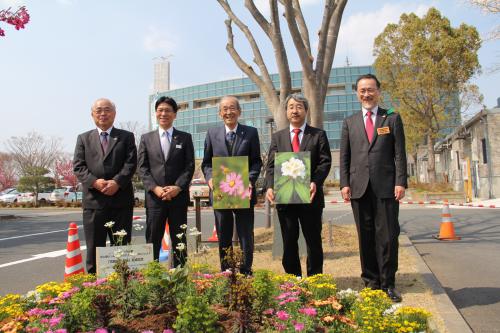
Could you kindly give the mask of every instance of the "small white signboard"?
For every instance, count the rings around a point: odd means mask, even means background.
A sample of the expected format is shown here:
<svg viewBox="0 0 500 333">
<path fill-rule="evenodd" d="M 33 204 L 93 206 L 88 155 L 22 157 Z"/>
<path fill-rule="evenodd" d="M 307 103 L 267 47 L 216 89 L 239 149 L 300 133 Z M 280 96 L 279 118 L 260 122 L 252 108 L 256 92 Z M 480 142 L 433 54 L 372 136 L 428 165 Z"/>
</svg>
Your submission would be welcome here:
<svg viewBox="0 0 500 333">
<path fill-rule="evenodd" d="M 136 245 L 115 246 L 109 247 L 97 247 L 96 260 L 97 276 L 104 277 L 114 272 L 113 266 L 114 266 L 118 259 L 122 259 L 126 261 L 128 265 L 131 269 L 139 269 L 145 267 L 148 263 L 153 261 L 153 244 L 140 244 Z"/>
</svg>

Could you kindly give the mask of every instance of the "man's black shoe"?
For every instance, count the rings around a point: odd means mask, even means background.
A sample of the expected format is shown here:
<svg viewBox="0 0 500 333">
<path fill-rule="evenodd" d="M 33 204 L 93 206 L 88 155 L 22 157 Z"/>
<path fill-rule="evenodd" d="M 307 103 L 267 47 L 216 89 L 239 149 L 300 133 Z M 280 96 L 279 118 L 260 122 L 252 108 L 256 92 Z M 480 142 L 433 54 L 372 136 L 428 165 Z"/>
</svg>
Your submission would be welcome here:
<svg viewBox="0 0 500 333">
<path fill-rule="evenodd" d="M 393 287 L 388 287 L 390 288 L 384 288 L 382 289 L 387 295 L 391 300 L 393 302 L 394 302 L 398 303 L 402 301 L 402 298 L 400 293 Z"/>
</svg>

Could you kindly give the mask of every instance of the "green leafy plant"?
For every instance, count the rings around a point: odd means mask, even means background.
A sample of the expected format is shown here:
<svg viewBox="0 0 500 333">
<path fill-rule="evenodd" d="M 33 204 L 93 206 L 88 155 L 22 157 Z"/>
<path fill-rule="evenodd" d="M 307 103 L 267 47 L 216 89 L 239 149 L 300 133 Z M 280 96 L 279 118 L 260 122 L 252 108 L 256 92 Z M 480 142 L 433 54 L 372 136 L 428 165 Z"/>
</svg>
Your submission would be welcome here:
<svg viewBox="0 0 500 333">
<path fill-rule="evenodd" d="M 191 295 L 186 298 L 184 302 L 178 305 L 178 315 L 173 327 L 178 333 L 212 333 L 221 332 L 217 324 L 218 316 L 210 307 L 207 301 L 202 297 Z"/>
</svg>

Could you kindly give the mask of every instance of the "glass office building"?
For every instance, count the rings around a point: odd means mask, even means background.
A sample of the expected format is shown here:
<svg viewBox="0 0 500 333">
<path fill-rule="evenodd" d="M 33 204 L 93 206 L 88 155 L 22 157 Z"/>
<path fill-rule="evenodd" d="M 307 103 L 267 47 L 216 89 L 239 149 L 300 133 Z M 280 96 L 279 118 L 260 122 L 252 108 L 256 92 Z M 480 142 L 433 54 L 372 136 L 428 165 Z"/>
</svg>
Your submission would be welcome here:
<svg viewBox="0 0 500 333">
<path fill-rule="evenodd" d="M 154 106 L 155 101 L 162 96 L 169 96 L 175 99 L 180 107 L 174 125 L 177 129 L 191 133 L 193 137 L 196 158 L 202 158 L 206 133 L 208 128 L 221 125 L 222 122 L 218 115 L 217 104 L 224 95 L 233 95 L 238 97 L 242 108 L 241 123 L 256 127 L 259 131 L 262 152 L 267 152 L 270 142 L 270 124 L 265 122 L 271 115 L 257 87 L 250 79 L 246 77 L 191 86 L 158 93 L 149 97 L 150 113 L 150 129 L 157 128 Z M 331 149 L 338 150 L 340 146 L 340 139 L 342 122 L 344 118 L 360 110 L 360 104 L 357 100 L 354 84 L 359 75 L 373 73 L 373 68 L 370 66 L 348 67 L 333 68 L 330 75 L 327 96 L 325 101 L 324 128 L 327 133 Z M 301 92 L 302 87 L 302 72 L 291 72 L 293 91 Z M 279 77 L 276 73 L 272 77 L 275 87 L 279 87 Z"/>
</svg>

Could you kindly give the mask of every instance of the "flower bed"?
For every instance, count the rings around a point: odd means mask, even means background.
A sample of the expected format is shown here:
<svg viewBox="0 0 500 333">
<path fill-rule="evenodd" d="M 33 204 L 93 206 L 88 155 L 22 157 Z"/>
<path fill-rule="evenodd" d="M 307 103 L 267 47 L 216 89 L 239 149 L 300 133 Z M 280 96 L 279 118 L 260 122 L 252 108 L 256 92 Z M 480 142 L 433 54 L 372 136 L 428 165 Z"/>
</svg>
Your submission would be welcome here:
<svg viewBox="0 0 500 333">
<path fill-rule="evenodd" d="M 0 299 L 0 332 L 44 332 L 61 333 L 68 332 L 114 332 L 118 333 L 137 332 L 293 332 L 427 332 L 429 313 L 422 309 L 394 305 L 381 290 L 364 289 L 359 292 L 351 290 L 337 290 L 333 277 L 323 274 L 301 279 L 287 275 L 280 275 L 264 270 L 257 270 L 252 278 L 230 272 L 216 273 L 206 266 L 194 265 L 189 267 L 167 270 L 159 263 L 152 263 L 143 271 L 131 271 L 123 261 L 115 266 L 116 273 L 104 279 L 97 279 L 92 275 L 77 274 L 64 283 L 51 282 L 38 286 L 35 291 L 23 296 L 10 294 Z"/>
</svg>

